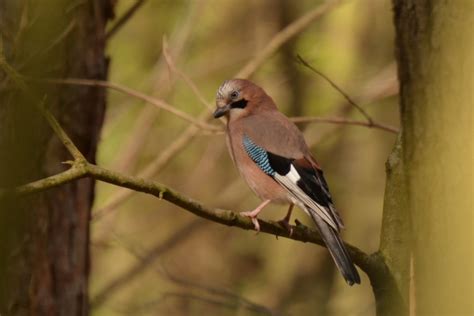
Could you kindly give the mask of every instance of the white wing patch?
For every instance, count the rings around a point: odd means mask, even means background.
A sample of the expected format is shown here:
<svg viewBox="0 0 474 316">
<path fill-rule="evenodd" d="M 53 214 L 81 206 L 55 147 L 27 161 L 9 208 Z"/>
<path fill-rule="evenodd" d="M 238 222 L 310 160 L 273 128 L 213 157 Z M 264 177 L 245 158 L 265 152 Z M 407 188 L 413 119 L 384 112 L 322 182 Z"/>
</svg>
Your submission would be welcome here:
<svg viewBox="0 0 474 316">
<path fill-rule="evenodd" d="M 295 168 L 290 164 L 290 171 L 285 175 L 280 175 L 276 172 L 274 176 L 275 180 L 288 190 L 288 191 L 296 200 L 301 202 L 303 205 L 308 207 L 315 211 L 326 223 L 332 227 L 337 231 L 339 231 L 338 226 L 326 208 L 322 206 L 317 203 L 310 197 L 297 185 L 297 181 L 300 180 L 300 176 Z"/>
<path fill-rule="evenodd" d="M 296 184 L 298 180 L 302 179 L 301 178 L 297 171 L 292 164 L 291 166 L 290 164 L 290 171 L 284 176 L 287 177 L 292 181 L 292 182 Z"/>
</svg>

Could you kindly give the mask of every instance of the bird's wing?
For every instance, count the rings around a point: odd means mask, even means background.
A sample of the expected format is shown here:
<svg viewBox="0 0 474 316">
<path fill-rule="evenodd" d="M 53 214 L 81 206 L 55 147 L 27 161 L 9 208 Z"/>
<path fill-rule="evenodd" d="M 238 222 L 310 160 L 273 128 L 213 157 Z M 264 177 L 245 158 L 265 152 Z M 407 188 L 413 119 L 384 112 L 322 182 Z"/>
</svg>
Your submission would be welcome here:
<svg viewBox="0 0 474 316">
<path fill-rule="evenodd" d="M 306 144 L 302 134 L 296 126 L 281 113 L 276 110 L 274 111 L 266 111 L 257 115 L 253 115 L 242 119 L 243 132 L 256 144 L 262 147 L 266 150 L 280 156 L 285 157 L 300 158 L 311 154 Z"/>
<path fill-rule="evenodd" d="M 323 220 L 337 231 L 342 227 L 342 222 L 333 206 L 331 197 L 324 179 L 318 169 L 310 168 L 305 167 L 307 160 L 303 158 L 299 160 L 293 160 L 286 158 L 286 162 L 283 162 L 282 156 L 277 158 L 269 152 L 270 159 L 270 165 L 273 165 L 271 161 L 278 159 L 280 164 L 286 163 L 289 170 L 287 173 L 283 173 L 275 172 L 274 179 L 288 190 L 290 194 L 307 207 L 315 211 Z"/>
<path fill-rule="evenodd" d="M 288 120 L 282 120 L 278 118 L 274 120 L 265 119 L 251 123 L 260 125 L 249 128 L 244 128 L 243 145 L 250 158 L 258 165 L 260 169 L 273 178 L 288 191 L 290 195 L 298 201 L 315 211 L 325 222 L 337 231 L 343 226 L 342 222 L 333 205 L 330 193 L 322 172 L 314 159 L 310 154 L 300 131 Z"/>
</svg>

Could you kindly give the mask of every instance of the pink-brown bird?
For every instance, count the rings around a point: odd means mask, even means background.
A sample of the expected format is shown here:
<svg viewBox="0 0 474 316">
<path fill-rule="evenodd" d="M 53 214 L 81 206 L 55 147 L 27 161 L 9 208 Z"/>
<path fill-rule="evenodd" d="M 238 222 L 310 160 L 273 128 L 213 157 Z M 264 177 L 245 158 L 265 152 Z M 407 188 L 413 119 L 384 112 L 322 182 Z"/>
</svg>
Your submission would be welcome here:
<svg viewBox="0 0 474 316">
<path fill-rule="evenodd" d="M 240 213 L 251 218 L 256 230 L 260 229 L 257 216 L 269 202 L 288 203 L 290 207 L 286 216 L 281 222 L 286 228 L 290 229 L 289 222 L 293 205 L 297 205 L 310 216 L 316 225 L 336 265 L 348 284 L 360 283 L 360 277 L 340 236 L 339 232 L 343 225 L 342 221 L 334 206 L 330 193 L 321 168 L 312 155 L 300 131 L 287 117 L 280 113 L 271 97 L 261 88 L 248 80 L 238 79 L 226 80 L 219 88 L 216 97 L 216 104 L 217 108 L 214 113 L 215 118 L 225 116 L 227 120 L 227 141 L 230 154 L 239 171 L 250 187 L 263 202 L 252 211 Z"/>
</svg>

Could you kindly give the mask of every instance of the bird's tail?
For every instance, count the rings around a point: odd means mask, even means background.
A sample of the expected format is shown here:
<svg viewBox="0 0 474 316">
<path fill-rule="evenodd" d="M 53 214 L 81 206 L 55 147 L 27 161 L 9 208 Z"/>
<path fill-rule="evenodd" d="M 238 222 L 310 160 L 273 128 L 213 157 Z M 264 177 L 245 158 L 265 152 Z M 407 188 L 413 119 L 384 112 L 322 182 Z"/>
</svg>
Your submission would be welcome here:
<svg viewBox="0 0 474 316">
<path fill-rule="evenodd" d="M 357 270 L 354 265 L 347 250 L 344 245 L 344 244 L 337 231 L 326 223 L 314 210 L 308 208 L 308 212 L 317 226 L 323 240 L 327 246 L 328 249 L 339 270 L 346 281 L 350 285 L 356 284 L 360 284 L 360 277 Z"/>
</svg>

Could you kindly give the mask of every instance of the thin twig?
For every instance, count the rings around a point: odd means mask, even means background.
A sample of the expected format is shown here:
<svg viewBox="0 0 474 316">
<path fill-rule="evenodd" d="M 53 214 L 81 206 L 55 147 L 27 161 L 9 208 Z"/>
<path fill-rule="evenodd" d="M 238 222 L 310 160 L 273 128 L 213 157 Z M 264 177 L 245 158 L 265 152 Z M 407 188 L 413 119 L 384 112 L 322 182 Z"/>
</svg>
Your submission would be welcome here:
<svg viewBox="0 0 474 316">
<path fill-rule="evenodd" d="M 126 144 L 117 155 L 118 159 L 114 165 L 120 170 L 132 170 L 149 136 L 149 132 L 158 116 L 159 111 L 153 111 L 148 107 L 144 107 L 136 120 L 135 125 L 127 138 Z M 189 44 L 188 40 L 200 10 L 204 4 L 202 1 L 198 4 L 192 1 L 188 5 L 188 12 L 177 24 L 179 28 L 173 31 L 170 37 L 170 41 L 172 44 L 172 49 L 168 54 L 178 61 Z M 147 76 L 154 79 L 154 84 L 152 84 L 152 95 L 156 97 L 158 94 L 160 98 L 165 100 L 170 93 L 175 82 L 174 78 L 168 80 L 166 63 L 163 53 L 152 68 L 152 74 Z M 211 131 L 205 131 L 210 134 L 216 133 Z"/>
<path fill-rule="evenodd" d="M 168 148 L 161 153 L 158 157 L 145 167 L 142 171 L 138 173 L 138 177 L 143 178 L 151 178 L 158 172 L 174 157 L 182 150 L 186 147 L 186 146 L 196 135 L 199 130 L 194 126 L 189 126 L 179 137 L 172 142 Z M 123 188 L 120 188 L 110 199 L 107 205 L 97 210 L 92 216 L 93 220 L 98 220 L 129 198 L 134 192 Z M 198 118 L 201 120 L 206 121 L 209 115 L 205 109 Z"/>
<path fill-rule="evenodd" d="M 17 66 L 18 71 L 20 71 L 24 69 L 29 63 L 45 55 L 54 48 L 67 38 L 68 35 L 73 31 L 77 24 L 77 23 L 76 19 L 73 19 L 68 25 L 50 44 L 40 51 L 34 53 L 27 57 L 21 64 Z"/>
<path fill-rule="evenodd" d="M 133 170 L 139 158 L 143 148 L 147 143 L 150 132 L 160 112 L 154 108 L 148 107 L 143 107 L 139 113 L 134 123 L 134 125 L 130 133 L 123 142 L 124 144 L 116 154 L 116 159 L 112 164 L 112 169 L 119 171 L 125 171 L 129 172 Z"/>
<path fill-rule="evenodd" d="M 207 294 L 219 296 L 229 300 L 232 300 L 239 305 L 252 310 L 266 313 L 272 315 L 278 315 L 266 307 L 255 303 L 238 294 L 224 288 L 219 288 L 202 284 L 202 282 L 195 282 L 183 279 L 172 274 L 161 264 L 160 269 L 154 269 L 159 274 L 175 284 L 207 292 Z M 126 250 L 137 258 L 140 262 L 134 267 L 142 269 L 132 270 L 115 280 L 121 280 L 124 276 L 129 276 L 131 271 L 134 271 L 133 276 L 135 276 L 154 261 L 157 256 L 163 254 L 164 250 L 168 250 L 177 243 L 171 242 L 177 238 L 181 237 L 180 241 L 194 231 L 194 228 L 198 228 L 205 223 L 200 220 L 196 220 L 189 224 L 188 224 L 166 241 L 157 246 L 156 248 L 144 256 L 131 245 L 127 243 L 121 243 Z M 93 308 L 99 307 L 112 293 L 118 289 L 117 287 L 113 288 L 105 286 L 103 291 L 94 299 L 92 304 Z M 119 284 L 123 285 L 130 280 L 129 278 Z M 98 300 L 101 295 L 102 293 L 102 298 Z M 109 283 L 114 285 L 114 282 Z"/>
<path fill-rule="evenodd" d="M 86 161 L 84 156 L 76 146 L 49 110 L 46 109 L 43 104 L 39 104 L 38 108 L 50 125 L 51 127 L 69 152 L 76 161 Z"/>
<path fill-rule="evenodd" d="M 229 302 L 218 300 L 214 298 L 210 298 L 193 294 L 182 293 L 176 292 L 163 292 L 158 298 L 147 301 L 145 303 L 132 305 L 118 310 L 120 313 L 125 314 L 136 315 L 145 313 L 149 310 L 154 309 L 157 305 L 161 305 L 163 303 L 169 298 L 181 298 L 192 299 L 204 302 L 210 304 L 224 307 L 234 309 L 238 306 L 233 305 Z"/>
<path fill-rule="evenodd" d="M 196 85 L 187 75 L 177 68 L 169 52 L 168 44 L 166 38 L 167 37 L 163 37 L 162 44 L 162 52 L 169 69 L 175 73 L 183 79 L 185 83 L 189 86 L 200 102 L 212 113 L 214 110 L 212 104 L 205 99 L 203 95 L 197 87 Z"/>
<path fill-rule="evenodd" d="M 67 170 L 52 176 L 47 177 L 24 185 L 18 187 L 13 190 L 0 190 L 0 196 L 13 194 L 16 195 L 22 195 L 35 193 L 44 191 L 70 182 L 87 176 L 87 169 L 84 163 L 78 162 L 73 162 L 72 167 Z"/>
<path fill-rule="evenodd" d="M 162 295 L 162 299 L 166 299 L 168 297 L 174 297 L 179 298 L 190 299 L 199 301 L 214 305 L 221 306 L 230 309 L 234 310 L 242 305 L 245 309 L 265 315 L 277 315 L 263 306 L 257 305 L 258 306 L 252 305 L 242 304 L 238 301 L 232 301 L 203 296 L 190 293 L 167 292 Z"/>
<path fill-rule="evenodd" d="M 316 122 L 321 123 L 337 124 L 346 125 L 353 125 L 379 129 L 385 131 L 397 134 L 400 133 L 398 129 L 392 126 L 379 123 L 375 122 L 370 123 L 366 121 L 354 120 L 341 117 L 313 117 L 305 116 L 303 117 L 293 117 L 289 119 L 295 123 L 312 123 Z"/>
<path fill-rule="evenodd" d="M 7 79 L 8 80 L 12 80 L 16 87 L 23 91 L 27 91 L 26 85 L 24 79 L 7 61 L 4 55 L 3 56 L 3 51 L 0 51 L 0 70 L 1 70 L 6 74 L 6 78 L 2 81 L 2 85 L 4 85 Z"/>
<path fill-rule="evenodd" d="M 118 84 L 105 81 L 98 80 L 80 79 L 70 78 L 68 79 L 43 79 L 44 82 L 59 84 L 92 86 L 102 87 L 118 91 L 124 93 L 128 95 L 144 101 L 169 112 L 203 129 L 214 131 L 220 130 L 221 128 L 217 126 L 208 124 L 204 122 L 195 119 L 190 115 L 182 111 L 177 109 L 163 100 L 157 99 L 125 86 Z"/>
<path fill-rule="evenodd" d="M 169 147 L 165 150 L 153 161 L 144 168 L 138 175 L 138 177 L 147 178 L 151 178 L 158 172 L 173 158 L 182 150 L 186 147 L 186 146 L 196 135 L 199 129 L 191 125 L 176 139 L 171 143 Z M 113 196 L 109 200 L 107 204 L 96 211 L 93 215 L 93 220 L 100 220 L 105 215 L 122 203 L 136 192 L 121 188 L 120 187 Z M 203 110 L 198 118 L 203 121 L 207 121 L 209 115 L 207 110 Z"/>
<path fill-rule="evenodd" d="M 108 298 L 118 291 L 124 286 L 143 272 L 161 256 L 173 248 L 182 241 L 187 238 L 205 223 L 200 218 L 187 224 L 183 227 L 175 232 L 172 236 L 158 244 L 145 255 L 138 255 L 134 250 L 133 252 L 140 260 L 138 263 L 116 278 L 107 284 L 100 290 L 96 296 L 92 298 L 91 303 L 92 308 L 97 308 L 107 301 Z"/>
<path fill-rule="evenodd" d="M 136 3 L 131 6 L 122 17 L 120 17 L 117 21 L 106 34 L 105 39 L 108 40 L 118 32 L 134 14 L 145 2 L 145 0 L 137 0 Z"/>
<path fill-rule="evenodd" d="M 306 67 L 313 71 L 313 72 L 317 74 L 325 80 L 335 89 L 354 107 L 366 118 L 370 128 L 374 124 L 373 120 L 367 112 L 359 105 L 354 101 L 345 93 L 343 89 L 342 89 L 333 81 L 327 76 L 312 66 L 307 62 L 299 55 L 297 55 L 297 60 Z"/>
<path fill-rule="evenodd" d="M 13 71 L 18 75 L 18 71 L 20 71 L 25 68 L 28 64 L 36 58 L 43 56 L 63 41 L 73 30 L 77 23 L 77 22 L 74 18 L 63 31 L 47 46 L 43 49 L 39 51 L 32 54 L 24 59 L 20 64 L 16 66 L 16 70 Z M 8 79 L 1 81 L 0 86 L 4 86 Z M 19 29 L 18 34 L 22 33 Z M 15 79 L 15 76 L 10 78 L 11 79 Z M 18 85 L 18 81 L 14 83 Z M 1 59 L 0 61 L 0 68 L 1 66 Z"/>
<path fill-rule="evenodd" d="M 242 70 L 237 73 L 236 78 L 248 78 L 276 51 L 286 42 L 306 29 L 315 21 L 337 5 L 340 2 L 336 0 L 329 0 L 307 13 L 288 25 L 273 37 L 263 49 L 259 50 L 259 53 L 242 68 Z"/>
<path fill-rule="evenodd" d="M 243 306 L 251 310 L 262 312 L 266 314 L 273 315 L 278 314 L 266 307 L 255 303 L 240 295 L 235 293 L 232 291 L 225 288 L 219 288 L 212 286 L 205 285 L 201 282 L 195 282 L 183 279 L 172 274 L 161 264 L 160 274 L 164 274 L 167 279 L 179 285 L 184 286 L 195 289 L 204 291 L 208 294 L 217 296 L 232 300 L 240 306 Z"/>
</svg>

